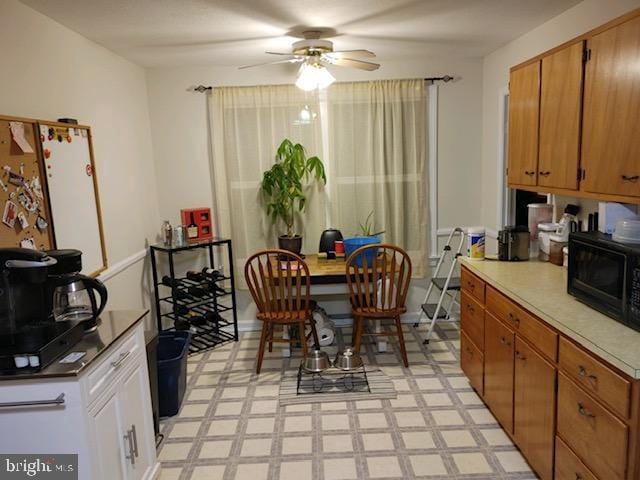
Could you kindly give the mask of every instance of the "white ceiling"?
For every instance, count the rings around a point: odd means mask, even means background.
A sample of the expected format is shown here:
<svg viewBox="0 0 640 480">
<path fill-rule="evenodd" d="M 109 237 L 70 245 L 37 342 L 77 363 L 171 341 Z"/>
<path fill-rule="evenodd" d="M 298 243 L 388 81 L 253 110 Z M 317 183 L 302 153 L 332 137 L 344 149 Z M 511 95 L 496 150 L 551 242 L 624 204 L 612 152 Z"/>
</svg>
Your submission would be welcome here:
<svg viewBox="0 0 640 480">
<path fill-rule="evenodd" d="M 328 27 L 336 49 L 366 48 L 375 52 L 380 62 L 390 58 L 408 59 L 427 56 L 481 57 L 575 5 L 580 0 L 22 0 L 23 3 L 128 59 L 143 66 L 211 65 L 236 66 L 267 61 L 274 58 L 264 54 L 264 50 L 289 51 L 295 36 L 306 27 Z"/>
</svg>

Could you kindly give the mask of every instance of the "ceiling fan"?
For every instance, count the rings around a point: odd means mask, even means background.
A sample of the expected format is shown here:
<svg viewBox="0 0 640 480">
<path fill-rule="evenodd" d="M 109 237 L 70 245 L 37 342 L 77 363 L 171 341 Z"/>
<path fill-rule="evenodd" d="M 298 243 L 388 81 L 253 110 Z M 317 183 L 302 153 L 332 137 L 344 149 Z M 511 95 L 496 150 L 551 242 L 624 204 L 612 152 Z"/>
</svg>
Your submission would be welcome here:
<svg viewBox="0 0 640 480">
<path fill-rule="evenodd" d="M 278 60 L 252 65 L 241 66 L 240 69 L 251 68 L 266 65 L 290 63 L 300 63 L 301 65 L 296 85 L 303 90 L 321 89 L 331 84 L 335 79 L 327 69 L 327 66 L 351 67 L 363 70 L 372 71 L 380 68 L 379 64 L 351 57 L 370 58 L 375 57 L 374 53 L 366 49 L 354 50 L 333 51 L 333 42 L 320 38 L 323 32 L 319 30 L 308 30 L 301 33 L 305 39 L 292 43 L 292 49 L 291 53 L 275 52 L 264 52 L 268 54 L 286 57 Z"/>
</svg>

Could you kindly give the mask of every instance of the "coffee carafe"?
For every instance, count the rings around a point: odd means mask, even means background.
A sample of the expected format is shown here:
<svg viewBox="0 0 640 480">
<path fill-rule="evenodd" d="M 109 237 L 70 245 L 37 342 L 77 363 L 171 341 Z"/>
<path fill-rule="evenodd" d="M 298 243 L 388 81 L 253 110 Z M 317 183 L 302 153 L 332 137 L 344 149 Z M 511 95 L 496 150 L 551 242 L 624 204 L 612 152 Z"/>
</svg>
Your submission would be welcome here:
<svg viewBox="0 0 640 480">
<path fill-rule="evenodd" d="M 46 252 L 49 256 L 57 260 L 57 264 L 49 270 L 49 278 L 50 298 L 53 316 L 56 321 L 75 320 L 83 321 L 85 331 L 91 332 L 97 328 L 97 321 L 107 302 L 107 290 L 105 286 L 100 280 L 81 274 L 82 266 L 81 256 L 82 252 L 78 250 L 67 249 L 63 250 L 53 250 Z M 96 300 L 96 291 L 99 298 L 99 304 Z"/>
</svg>

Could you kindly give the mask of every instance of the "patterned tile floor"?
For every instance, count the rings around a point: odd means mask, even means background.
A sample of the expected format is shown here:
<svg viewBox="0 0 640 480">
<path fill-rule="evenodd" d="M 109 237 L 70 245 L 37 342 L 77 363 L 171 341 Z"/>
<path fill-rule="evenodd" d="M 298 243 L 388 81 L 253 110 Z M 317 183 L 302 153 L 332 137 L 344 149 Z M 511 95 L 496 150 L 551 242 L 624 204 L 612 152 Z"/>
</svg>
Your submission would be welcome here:
<svg viewBox="0 0 640 480">
<path fill-rule="evenodd" d="M 405 325 L 410 368 L 402 369 L 396 343 L 390 342 L 391 352 L 377 355 L 374 344 L 362 345 L 366 363 L 379 365 L 392 380 L 398 393 L 397 399 L 299 405 L 278 407 L 279 382 L 284 368 L 297 366 L 301 358 L 281 359 L 279 348 L 265 357 L 261 376 L 253 373 L 258 344 L 259 332 L 245 333 L 240 341 L 189 358 L 188 367 L 189 377 L 185 401 L 178 415 L 161 423 L 165 439 L 158 454 L 162 465 L 161 480 L 277 480 L 323 480 L 427 478 L 432 479 L 497 479 L 528 480 L 537 478 L 531 471 L 520 454 L 470 387 L 458 364 L 459 332 L 456 324 L 446 324 L 437 328 L 435 337 L 428 346 L 423 346 L 419 336 L 424 330 Z M 338 334 L 338 342 L 350 343 L 350 329 L 344 328 Z"/>
</svg>

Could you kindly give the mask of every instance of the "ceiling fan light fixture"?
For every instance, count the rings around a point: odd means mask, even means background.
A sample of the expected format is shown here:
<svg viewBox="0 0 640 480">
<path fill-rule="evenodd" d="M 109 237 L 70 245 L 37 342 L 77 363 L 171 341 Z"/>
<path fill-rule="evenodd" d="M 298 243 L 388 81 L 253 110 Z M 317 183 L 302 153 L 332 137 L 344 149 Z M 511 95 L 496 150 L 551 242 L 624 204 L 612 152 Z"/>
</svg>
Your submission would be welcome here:
<svg viewBox="0 0 640 480">
<path fill-rule="evenodd" d="M 305 91 L 310 91 L 316 89 L 322 89 L 326 88 L 333 83 L 335 79 L 332 74 L 328 71 L 326 67 L 318 63 L 304 62 L 300 68 L 296 84 L 297 87 Z"/>
</svg>

